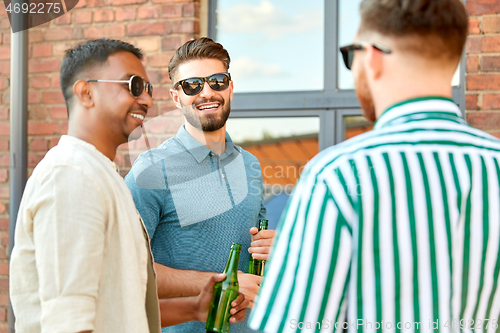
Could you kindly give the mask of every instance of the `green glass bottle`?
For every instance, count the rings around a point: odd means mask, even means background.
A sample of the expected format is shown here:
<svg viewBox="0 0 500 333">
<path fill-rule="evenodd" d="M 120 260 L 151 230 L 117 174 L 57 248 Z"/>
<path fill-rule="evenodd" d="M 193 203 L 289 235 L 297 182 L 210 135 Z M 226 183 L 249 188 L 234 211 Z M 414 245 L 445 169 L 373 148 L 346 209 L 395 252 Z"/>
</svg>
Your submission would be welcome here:
<svg viewBox="0 0 500 333">
<path fill-rule="evenodd" d="M 260 275 L 258 276 L 263 276 L 264 273 L 265 261 L 263 260 L 256 259 L 252 257 L 250 258 L 249 267 L 249 274 Z M 264 219 L 260 219 L 258 229 L 259 231 L 264 230 L 268 230 L 268 220 Z"/>
<path fill-rule="evenodd" d="M 238 296 L 239 288 L 237 276 L 238 270 L 239 258 L 242 244 L 232 243 L 230 254 L 224 271 L 226 275 L 224 280 L 215 284 L 210 308 L 206 323 L 205 329 L 207 333 L 228 333 L 230 325 L 229 320 L 231 316 L 230 312 L 231 308 L 231 304 Z"/>
</svg>

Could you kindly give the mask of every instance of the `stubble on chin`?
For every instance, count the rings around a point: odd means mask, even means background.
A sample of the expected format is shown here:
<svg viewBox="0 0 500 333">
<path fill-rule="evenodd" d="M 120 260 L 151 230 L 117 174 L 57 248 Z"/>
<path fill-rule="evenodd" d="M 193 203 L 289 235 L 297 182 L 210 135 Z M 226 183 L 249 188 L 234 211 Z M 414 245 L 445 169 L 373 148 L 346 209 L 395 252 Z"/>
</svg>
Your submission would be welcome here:
<svg viewBox="0 0 500 333">
<path fill-rule="evenodd" d="M 355 87 L 357 96 L 363 111 L 363 116 L 368 120 L 372 122 L 376 122 L 376 115 L 374 103 L 373 99 L 372 94 L 368 85 L 366 75 L 363 69 L 360 69 L 357 76 L 355 78 Z"/>
</svg>

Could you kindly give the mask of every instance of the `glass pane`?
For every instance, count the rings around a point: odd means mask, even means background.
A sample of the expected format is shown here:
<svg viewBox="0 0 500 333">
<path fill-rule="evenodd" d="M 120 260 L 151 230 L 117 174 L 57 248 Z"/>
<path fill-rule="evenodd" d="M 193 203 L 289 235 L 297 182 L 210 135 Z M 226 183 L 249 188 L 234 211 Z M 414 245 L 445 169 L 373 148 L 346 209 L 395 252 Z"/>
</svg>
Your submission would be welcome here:
<svg viewBox="0 0 500 333">
<path fill-rule="evenodd" d="M 373 129 L 373 124 L 367 120 L 362 116 L 343 116 L 343 140 L 346 140 L 369 131 Z"/>
<path fill-rule="evenodd" d="M 339 42 L 338 46 L 340 47 L 352 44 L 360 24 L 360 18 L 359 9 L 361 0 L 339 0 L 339 34 L 338 38 Z M 338 65 L 338 85 L 339 89 L 355 89 L 353 75 L 345 66 L 342 57 L 339 52 Z M 460 83 L 460 66 L 459 66 L 453 78 L 452 86 L 458 86 Z"/>
<path fill-rule="evenodd" d="M 319 152 L 318 136 L 320 123 L 318 117 L 282 117 L 278 118 L 230 118 L 227 122 L 227 131 L 235 143 L 254 155 L 259 160 L 263 176 L 265 204 L 268 212 L 268 219 L 271 226 L 275 229 L 289 196 L 299 177 L 306 163 Z"/>
<path fill-rule="evenodd" d="M 352 44 L 360 24 L 360 18 L 359 9 L 361 0 L 339 0 L 339 34 L 338 38 L 339 42 L 338 47 Z M 338 87 L 341 89 L 354 89 L 354 80 L 351 72 L 345 66 L 341 55 L 339 51 L 338 58 Z"/>
<path fill-rule="evenodd" d="M 233 78 L 235 92 L 266 92 L 316 90 L 322 90 L 324 79 L 324 0 L 292 1 L 284 0 L 217 0 L 217 15 L 216 38 L 229 52 L 231 59 L 230 72 Z"/>
</svg>

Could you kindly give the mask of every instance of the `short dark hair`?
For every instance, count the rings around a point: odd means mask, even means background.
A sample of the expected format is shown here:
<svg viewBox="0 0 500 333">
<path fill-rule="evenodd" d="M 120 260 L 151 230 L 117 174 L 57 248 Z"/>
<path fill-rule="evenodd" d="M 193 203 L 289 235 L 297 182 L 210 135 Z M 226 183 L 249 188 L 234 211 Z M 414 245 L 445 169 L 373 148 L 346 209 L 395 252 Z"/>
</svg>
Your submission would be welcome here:
<svg viewBox="0 0 500 333">
<path fill-rule="evenodd" d="M 219 60 L 224 64 L 226 71 L 229 69 L 230 61 L 230 56 L 226 49 L 220 44 L 207 37 L 202 37 L 202 38 L 191 40 L 187 42 L 178 49 L 170 61 L 168 68 L 170 79 L 173 80 L 178 66 L 187 61 L 198 59 L 215 59 Z"/>
<path fill-rule="evenodd" d="M 374 31 L 386 36 L 403 38 L 402 48 L 419 53 L 426 57 L 456 59 L 461 57 L 468 33 L 468 17 L 466 9 L 460 0 L 363 0 L 360 6 L 361 14 L 361 22 L 360 33 Z M 405 37 L 411 37 L 405 41 Z"/>
<path fill-rule="evenodd" d="M 96 67 L 101 66 L 106 62 L 109 56 L 119 52 L 129 52 L 133 54 L 140 60 L 144 57 L 141 50 L 128 43 L 118 40 L 103 38 L 100 39 L 90 40 L 80 44 L 71 49 L 66 50 L 64 58 L 61 66 L 60 79 L 61 88 L 64 96 L 69 115 L 71 101 L 73 94 L 72 89 L 75 82 L 79 80 L 82 74 Z"/>
</svg>

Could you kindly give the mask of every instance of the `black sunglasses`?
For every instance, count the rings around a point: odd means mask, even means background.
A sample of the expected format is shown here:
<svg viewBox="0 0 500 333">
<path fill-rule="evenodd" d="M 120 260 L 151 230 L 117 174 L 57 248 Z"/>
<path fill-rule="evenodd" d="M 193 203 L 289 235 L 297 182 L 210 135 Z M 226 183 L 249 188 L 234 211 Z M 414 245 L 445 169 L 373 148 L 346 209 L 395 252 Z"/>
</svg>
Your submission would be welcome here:
<svg viewBox="0 0 500 333">
<path fill-rule="evenodd" d="M 211 89 L 217 91 L 221 91 L 226 90 L 229 86 L 229 82 L 231 79 L 230 73 L 217 73 L 206 77 L 194 77 L 181 80 L 174 84 L 173 88 L 176 89 L 180 86 L 186 95 L 191 96 L 199 94 L 203 89 L 205 82 L 207 82 Z"/>
<path fill-rule="evenodd" d="M 123 83 L 128 83 L 128 87 L 131 94 L 136 98 L 140 96 L 144 91 L 144 90 L 152 97 L 153 92 L 153 88 L 152 84 L 146 81 L 141 77 L 137 75 L 132 75 L 129 80 L 87 80 L 87 82 L 100 82 Z"/>
<path fill-rule="evenodd" d="M 354 57 L 354 51 L 358 50 L 362 50 L 365 49 L 366 45 L 370 45 L 372 46 L 379 51 L 385 54 L 389 54 L 393 52 L 388 48 L 379 44 L 368 42 L 360 42 L 351 45 L 345 46 L 340 48 L 340 51 L 342 54 L 345 66 L 346 66 L 350 71 L 352 66 Z"/>
</svg>

